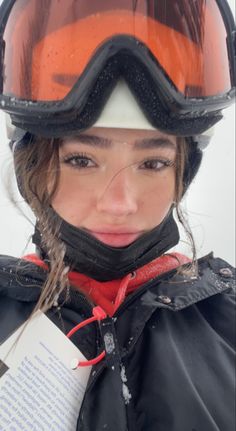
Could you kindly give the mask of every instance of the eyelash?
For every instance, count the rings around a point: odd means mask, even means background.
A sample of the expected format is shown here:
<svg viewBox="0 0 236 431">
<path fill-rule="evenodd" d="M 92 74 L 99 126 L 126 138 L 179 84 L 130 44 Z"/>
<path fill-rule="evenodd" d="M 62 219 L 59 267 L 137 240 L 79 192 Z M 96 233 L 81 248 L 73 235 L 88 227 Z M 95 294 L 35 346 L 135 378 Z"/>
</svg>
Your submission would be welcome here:
<svg viewBox="0 0 236 431">
<path fill-rule="evenodd" d="M 79 166 L 79 162 L 81 162 L 81 160 L 85 160 L 88 162 L 92 162 L 91 158 L 89 158 L 86 154 L 82 153 L 78 153 L 74 154 L 70 154 L 64 157 L 61 161 L 63 163 L 69 165 L 74 169 L 82 170 L 83 169 L 90 169 L 95 167 L 97 166 L 89 166 L 91 167 L 85 166 Z M 167 167 L 170 167 L 174 165 L 173 161 L 168 159 L 150 158 L 142 163 L 142 164 L 156 162 L 162 165 L 160 166 L 162 167 L 154 168 L 140 168 L 143 169 L 149 170 L 151 171 L 158 172 Z"/>
<path fill-rule="evenodd" d="M 82 153 L 77 153 L 75 154 L 70 154 L 66 156 L 62 159 L 62 163 L 68 164 L 69 165 L 73 168 L 78 169 L 87 169 L 91 168 L 90 166 L 89 168 L 86 166 L 80 167 L 77 163 L 77 161 L 81 161 L 82 159 L 88 161 L 92 161 L 86 154 Z M 76 160 L 76 163 L 72 163 L 75 162 Z M 91 166 L 93 167 L 95 166 Z"/>
<path fill-rule="evenodd" d="M 154 168 L 153 169 L 147 168 L 142 168 L 140 169 L 145 169 L 150 170 L 156 172 L 158 172 L 167 167 L 170 167 L 174 165 L 174 162 L 170 160 L 166 159 L 160 159 L 152 158 L 154 159 L 149 159 L 143 162 L 143 164 L 145 163 L 149 163 L 156 162 L 162 166 Z"/>
</svg>

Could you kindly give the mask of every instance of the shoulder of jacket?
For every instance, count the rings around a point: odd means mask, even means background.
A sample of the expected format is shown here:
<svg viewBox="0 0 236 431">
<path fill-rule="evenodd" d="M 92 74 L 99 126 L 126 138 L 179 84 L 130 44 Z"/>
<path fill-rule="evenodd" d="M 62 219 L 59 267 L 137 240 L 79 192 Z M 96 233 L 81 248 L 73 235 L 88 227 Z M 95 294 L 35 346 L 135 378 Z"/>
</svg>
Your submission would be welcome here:
<svg viewBox="0 0 236 431">
<path fill-rule="evenodd" d="M 140 295 L 143 301 L 149 302 L 153 304 L 156 301 L 160 303 L 162 307 L 167 308 L 173 311 L 178 311 L 205 300 L 210 300 L 214 298 L 214 301 L 221 301 L 220 297 L 224 296 L 231 297 L 235 300 L 235 270 L 232 266 L 222 259 L 214 257 L 212 253 L 203 257 L 198 260 L 198 271 L 197 275 L 190 276 L 188 271 L 183 271 L 186 269 L 186 265 L 183 266 L 157 277 L 150 281 L 140 289 Z"/>
<path fill-rule="evenodd" d="M 214 256 L 213 252 L 210 253 L 198 259 L 198 263 L 200 267 L 203 266 L 207 265 L 217 272 L 221 269 L 225 267 L 230 268 L 235 274 L 235 268 L 230 264 L 228 262 L 221 258 L 217 257 Z"/>
<path fill-rule="evenodd" d="M 220 290 L 224 290 L 226 294 L 232 292 L 230 291 L 235 291 L 235 279 L 236 271 L 234 267 L 226 261 L 218 257 L 214 257 L 213 253 L 203 257 L 198 260 L 198 268 L 199 276 L 204 278 L 214 284 Z"/>
<path fill-rule="evenodd" d="M 0 268 L 4 268 L 6 266 L 12 265 L 16 265 L 21 259 L 18 258 L 13 256 L 5 255 L 0 255 Z"/>
<path fill-rule="evenodd" d="M 30 299 L 30 290 L 34 290 L 33 298 L 35 296 L 37 289 L 34 288 L 38 287 L 39 288 L 46 279 L 46 272 L 41 268 L 34 264 L 23 259 L 11 256 L 5 255 L 0 255 L 0 295 L 11 297 L 17 299 L 23 299 L 27 293 L 26 297 Z"/>
<path fill-rule="evenodd" d="M 44 269 L 43 269 L 39 266 L 22 258 L 18 258 L 13 256 L 4 255 L 0 255 L 0 274 L 6 273 L 7 274 L 16 274 L 24 276 L 32 276 L 32 277 L 36 276 L 40 274 L 44 274 L 46 273 Z"/>
<path fill-rule="evenodd" d="M 230 264 L 223 259 L 218 257 L 214 257 L 213 253 L 211 253 L 199 259 L 198 260 L 198 275 L 194 281 L 195 287 L 202 290 L 210 293 L 208 297 L 214 297 L 219 299 L 221 295 L 216 295 L 219 294 L 232 296 L 235 297 L 235 268 Z"/>
</svg>

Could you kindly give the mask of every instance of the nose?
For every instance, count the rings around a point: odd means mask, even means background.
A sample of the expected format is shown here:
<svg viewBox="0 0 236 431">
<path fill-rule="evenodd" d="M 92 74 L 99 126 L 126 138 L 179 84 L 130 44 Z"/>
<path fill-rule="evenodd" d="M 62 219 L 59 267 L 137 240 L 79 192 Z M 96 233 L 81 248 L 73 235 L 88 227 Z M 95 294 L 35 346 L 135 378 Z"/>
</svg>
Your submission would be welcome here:
<svg viewBox="0 0 236 431">
<path fill-rule="evenodd" d="M 97 211 L 100 212 L 109 214 L 113 216 L 125 216 L 136 213 L 138 207 L 137 204 L 137 198 L 135 188 L 128 169 L 122 169 L 111 178 L 108 182 L 105 188 L 97 198 Z"/>
</svg>

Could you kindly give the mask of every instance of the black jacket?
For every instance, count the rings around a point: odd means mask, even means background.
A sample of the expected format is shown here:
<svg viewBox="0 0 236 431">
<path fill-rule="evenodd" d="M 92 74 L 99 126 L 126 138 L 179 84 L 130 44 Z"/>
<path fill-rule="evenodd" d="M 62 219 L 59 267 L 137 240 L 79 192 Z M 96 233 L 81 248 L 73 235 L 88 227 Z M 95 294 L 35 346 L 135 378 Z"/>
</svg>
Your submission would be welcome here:
<svg viewBox="0 0 236 431">
<path fill-rule="evenodd" d="M 77 430 L 86 431 L 234 431 L 235 387 L 235 344 L 234 275 L 233 268 L 222 260 L 210 255 L 199 260 L 199 277 L 195 279 L 187 279 L 173 270 L 148 282 L 128 297 L 118 310 L 113 318 L 107 318 L 100 326 L 96 323 L 85 327 L 75 334 L 73 340 L 88 359 L 96 356 L 104 347 L 103 339 L 108 333 L 113 335 L 115 349 L 100 363 L 93 368 L 78 420 Z M 12 331 L 27 319 L 38 298 L 41 286 L 46 274 L 42 269 L 30 263 L 24 264 L 14 258 L 1 256 L 0 261 L 0 341 L 6 339 Z M 61 307 L 52 309 L 46 314 L 66 333 L 75 325 L 91 315 L 91 306 L 83 295 L 72 289 L 70 301 Z"/>
</svg>

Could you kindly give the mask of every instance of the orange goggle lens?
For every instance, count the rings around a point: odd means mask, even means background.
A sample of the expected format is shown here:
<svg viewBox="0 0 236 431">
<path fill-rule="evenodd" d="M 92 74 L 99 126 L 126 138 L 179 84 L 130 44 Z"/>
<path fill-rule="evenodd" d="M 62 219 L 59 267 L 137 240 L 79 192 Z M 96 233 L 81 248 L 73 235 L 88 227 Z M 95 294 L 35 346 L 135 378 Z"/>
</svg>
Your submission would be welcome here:
<svg viewBox="0 0 236 431">
<path fill-rule="evenodd" d="M 187 98 L 196 98 L 214 96 L 226 93 L 231 89 L 231 82 L 227 43 L 227 31 L 216 0 L 108 0 L 89 1 L 85 0 L 51 0 L 42 3 L 37 0 L 16 0 L 8 18 L 3 37 L 5 44 L 5 51 L 3 61 L 4 78 L 3 83 L 3 94 L 27 100 L 40 101 L 59 101 L 66 97 L 85 70 L 91 59 L 101 45 L 114 36 L 123 35 L 131 36 L 146 45 L 177 91 Z"/>
</svg>

